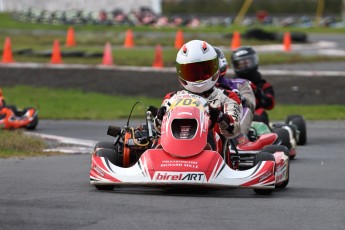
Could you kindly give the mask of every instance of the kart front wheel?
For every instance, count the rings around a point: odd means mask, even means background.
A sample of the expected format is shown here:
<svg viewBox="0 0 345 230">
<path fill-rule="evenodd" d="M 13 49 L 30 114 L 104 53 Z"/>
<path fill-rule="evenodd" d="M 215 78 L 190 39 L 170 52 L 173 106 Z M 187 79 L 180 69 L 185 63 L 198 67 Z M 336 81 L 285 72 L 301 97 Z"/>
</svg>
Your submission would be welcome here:
<svg viewBox="0 0 345 230">
<path fill-rule="evenodd" d="M 287 125 L 288 124 L 292 124 L 296 126 L 298 131 L 299 131 L 299 136 L 297 144 L 300 145 L 305 145 L 307 141 L 307 136 L 306 123 L 303 117 L 304 116 L 298 115 L 289 115 L 286 120 Z"/>
<path fill-rule="evenodd" d="M 113 190 L 114 186 L 110 185 L 95 185 L 95 188 L 98 190 Z"/>
<path fill-rule="evenodd" d="M 254 189 L 254 192 L 259 195 L 269 195 L 273 193 L 274 189 Z"/>
<path fill-rule="evenodd" d="M 35 117 L 26 127 L 27 130 L 35 130 L 38 124 L 38 116 L 35 116 Z"/>
<path fill-rule="evenodd" d="M 292 147 L 290 140 L 290 136 L 289 131 L 285 130 L 287 129 L 281 128 L 276 128 L 272 131 L 277 134 L 279 139 L 282 141 L 281 145 L 285 146 L 290 150 Z"/>
</svg>

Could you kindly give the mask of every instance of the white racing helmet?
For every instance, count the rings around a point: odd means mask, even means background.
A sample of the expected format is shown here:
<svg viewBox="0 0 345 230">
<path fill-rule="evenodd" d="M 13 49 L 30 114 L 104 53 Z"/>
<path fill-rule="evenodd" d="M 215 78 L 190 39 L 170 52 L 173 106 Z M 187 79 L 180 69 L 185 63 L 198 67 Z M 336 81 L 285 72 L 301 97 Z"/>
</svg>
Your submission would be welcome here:
<svg viewBox="0 0 345 230">
<path fill-rule="evenodd" d="M 218 79 L 219 75 L 219 64 L 217 54 L 215 50 L 211 45 L 204 41 L 198 40 L 193 40 L 181 46 L 182 47 L 178 52 L 176 59 L 176 68 L 179 78 L 180 82 L 185 89 L 193 93 L 200 94 L 205 92 L 211 89 L 216 83 Z"/>
</svg>

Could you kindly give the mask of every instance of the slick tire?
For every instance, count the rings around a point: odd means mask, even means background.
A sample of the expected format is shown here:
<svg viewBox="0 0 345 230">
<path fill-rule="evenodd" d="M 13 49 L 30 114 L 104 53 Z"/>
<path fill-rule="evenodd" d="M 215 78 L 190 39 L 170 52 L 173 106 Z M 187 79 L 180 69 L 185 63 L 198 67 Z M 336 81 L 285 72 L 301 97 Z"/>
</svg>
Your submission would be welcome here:
<svg viewBox="0 0 345 230">
<path fill-rule="evenodd" d="M 115 154 L 116 154 L 114 149 L 108 149 L 102 148 L 104 149 L 100 149 L 96 151 L 96 155 L 100 157 L 104 157 L 108 159 L 111 163 L 116 165 L 116 159 Z"/>
<path fill-rule="evenodd" d="M 109 142 L 99 142 L 101 144 L 98 146 L 102 146 L 105 147 L 96 151 L 96 155 L 101 157 L 105 157 L 113 164 L 120 167 L 123 167 L 123 153 L 122 155 L 119 151 L 119 146 L 114 146 L 113 143 Z M 97 143 L 95 147 L 96 150 L 96 148 L 98 143 Z M 105 148 L 107 146 L 111 148 Z"/>
<path fill-rule="evenodd" d="M 31 121 L 26 127 L 27 130 L 35 130 L 38 124 L 39 119 L 37 115 L 34 119 L 34 120 Z"/>
<path fill-rule="evenodd" d="M 290 140 L 289 130 L 288 132 L 286 129 L 282 128 L 276 128 L 272 131 L 277 134 L 279 139 L 282 141 L 281 145 L 285 146 L 290 150 L 292 148 Z"/>
<path fill-rule="evenodd" d="M 262 152 L 264 151 L 257 153 L 254 157 L 254 166 L 258 164 L 259 162 L 266 161 L 275 161 L 274 156 L 273 157 L 272 153 L 268 152 Z"/>
<path fill-rule="evenodd" d="M 290 155 L 289 152 L 288 148 L 286 146 L 280 145 L 267 145 L 269 146 L 265 146 L 262 150 L 264 152 L 266 152 L 274 154 L 275 152 L 280 151 L 284 152 L 285 155 L 288 156 Z"/>
<path fill-rule="evenodd" d="M 260 152 L 256 154 L 254 158 L 254 165 L 256 165 L 261 162 L 264 161 L 274 161 L 274 156 L 269 152 Z M 269 194 L 273 193 L 274 189 L 254 189 L 254 192 L 259 195 L 271 195 Z"/>
<path fill-rule="evenodd" d="M 115 147 L 113 142 L 107 142 L 104 141 L 96 143 L 95 148 L 94 146 L 94 151 L 99 148 L 101 149 L 105 148 L 103 149 L 114 149 Z"/>
<path fill-rule="evenodd" d="M 112 190 L 114 189 L 114 186 L 110 185 L 95 185 L 95 188 L 98 190 L 109 190 L 107 191 Z"/>
<path fill-rule="evenodd" d="M 292 124 L 296 126 L 298 131 L 300 132 L 299 138 L 297 144 L 300 145 L 305 145 L 307 142 L 307 132 L 306 123 L 303 117 L 304 116 L 298 115 L 288 115 L 286 119 L 286 124 Z"/>
</svg>

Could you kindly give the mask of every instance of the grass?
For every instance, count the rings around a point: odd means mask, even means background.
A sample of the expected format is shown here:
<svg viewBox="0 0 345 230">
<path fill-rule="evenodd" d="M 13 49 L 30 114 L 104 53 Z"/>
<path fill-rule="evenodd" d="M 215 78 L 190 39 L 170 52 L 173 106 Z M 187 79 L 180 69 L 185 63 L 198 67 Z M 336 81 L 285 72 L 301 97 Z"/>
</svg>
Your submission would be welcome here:
<svg viewBox="0 0 345 230">
<path fill-rule="evenodd" d="M 24 86 L 17 86 L 13 88 L 3 87 L 3 93 L 6 98 L 6 102 L 9 104 L 14 104 L 21 108 L 29 106 L 33 106 L 38 109 L 40 118 L 49 119 L 110 119 L 127 118 L 134 102 L 141 101 L 147 106 L 138 105 L 134 111 L 134 116 L 144 116 L 146 107 L 150 105 L 160 106 L 162 99 L 158 99 L 143 97 L 136 97 L 112 96 L 95 93 L 86 93 L 80 90 L 68 89 L 63 90 L 61 89 L 39 88 Z"/>
<path fill-rule="evenodd" d="M 150 105 L 159 106 L 162 100 L 161 98 L 150 98 L 137 96 L 135 97 L 113 96 L 96 93 L 86 93 L 80 90 L 68 89 L 61 89 L 39 88 L 24 86 L 10 87 L 12 88 L 4 87 L 2 92 L 5 96 L 8 104 L 14 104 L 20 107 L 34 106 L 38 109 L 40 118 L 47 119 L 81 119 L 102 120 L 127 118 L 131 109 L 135 102 L 139 101 L 143 102 L 145 106 L 140 105 L 136 106 L 133 112 L 133 117 L 140 118 L 144 117 L 146 107 Z M 306 120 L 345 120 L 345 106 L 341 105 L 284 105 L 278 104 L 274 110 L 268 112 L 271 120 L 285 120 L 286 116 L 290 114 L 299 114 L 304 116 Z"/>
<path fill-rule="evenodd" d="M 275 120 L 285 120 L 286 116 L 292 114 L 296 114 L 303 115 L 306 120 L 345 120 L 345 105 L 277 105 L 274 109 L 268 112 L 270 119 Z"/>
<path fill-rule="evenodd" d="M 43 156 L 62 154 L 55 152 L 47 152 L 43 151 L 46 145 L 42 139 L 24 134 L 22 130 L 0 130 L 0 140 L 1 138 L 0 147 L 0 158 L 19 157 Z"/>
<path fill-rule="evenodd" d="M 98 64 L 102 63 L 102 56 L 104 48 L 104 44 L 108 41 L 112 44 L 112 52 L 115 65 L 138 66 L 151 66 L 154 60 L 155 46 L 159 43 L 163 48 L 163 54 L 164 65 L 168 67 L 174 66 L 177 51 L 174 47 L 175 35 L 177 28 L 157 28 L 146 26 L 133 27 L 135 48 L 127 49 L 123 48 L 125 33 L 129 27 L 125 26 L 83 25 L 75 25 L 75 38 L 77 42 L 77 46 L 69 48 L 64 46 L 68 25 L 54 25 L 34 24 L 16 21 L 8 14 L 0 13 L 0 44 L 4 42 L 6 37 L 10 37 L 15 61 L 18 62 L 27 62 L 48 63 L 50 60 L 50 55 L 43 56 L 38 53 L 51 52 L 53 41 L 57 38 L 60 42 L 61 52 L 76 51 L 80 51 L 90 54 L 98 53 L 99 57 L 63 57 L 63 62 L 67 64 Z M 230 33 L 236 31 L 245 32 L 249 27 L 231 26 L 233 27 L 213 27 L 193 29 L 183 28 L 185 41 L 196 39 L 202 39 L 206 40 L 211 44 L 230 48 L 228 49 L 224 49 L 226 57 L 230 57 L 230 49 L 231 38 Z M 271 64 L 296 63 L 322 61 L 344 61 L 345 57 L 335 57 L 316 55 L 308 56 L 292 53 L 277 52 L 268 54 L 260 54 L 260 65 Z M 273 32 L 281 32 L 294 30 L 300 32 L 324 32 L 326 29 L 330 33 L 345 33 L 345 28 L 315 28 L 311 29 L 303 28 L 285 28 L 265 27 L 265 30 Z M 259 45 L 272 44 L 272 42 L 242 39 L 241 45 Z M 25 49 L 31 49 L 33 53 L 22 54 L 16 53 Z M 276 45 L 281 42 L 275 40 Z"/>
<path fill-rule="evenodd" d="M 154 60 L 155 54 L 153 48 L 144 50 L 139 49 L 135 49 L 113 48 L 112 54 L 113 58 L 113 64 L 121 66 L 151 66 Z M 299 54 L 289 53 L 272 53 L 268 54 L 260 54 L 260 65 L 281 64 L 304 63 L 320 62 L 323 61 L 332 61 L 336 62 L 345 60 L 345 57 L 339 57 L 316 55 L 308 56 L 304 56 Z M 97 65 L 102 63 L 102 57 L 86 57 L 82 58 L 72 57 L 62 57 L 63 63 L 68 64 L 84 64 Z M 173 67 L 175 64 L 176 55 L 177 51 L 173 49 L 164 49 L 162 55 L 165 67 Z M 17 56 L 13 55 L 16 62 L 23 62 L 46 63 L 50 63 L 50 57 L 39 57 Z M 230 57 L 230 52 L 224 52 L 227 57 Z"/>
</svg>

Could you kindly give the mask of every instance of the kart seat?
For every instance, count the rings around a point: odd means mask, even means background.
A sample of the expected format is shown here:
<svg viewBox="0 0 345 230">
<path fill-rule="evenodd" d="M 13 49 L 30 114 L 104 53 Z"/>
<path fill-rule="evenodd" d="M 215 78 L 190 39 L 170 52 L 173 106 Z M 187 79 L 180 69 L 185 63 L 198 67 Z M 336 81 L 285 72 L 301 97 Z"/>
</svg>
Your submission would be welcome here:
<svg viewBox="0 0 345 230">
<path fill-rule="evenodd" d="M 264 146 L 273 144 L 277 139 L 278 137 L 279 136 L 275 133 L 267 133 L 269 134 L 264 134 L 260 136 L 257 140 L 253 142 L 249 141 L 242 143 L 237 146 L 238 150 L 246 150 L 244 151 L 253 150 L 261 150 Z"/>
</svg>

